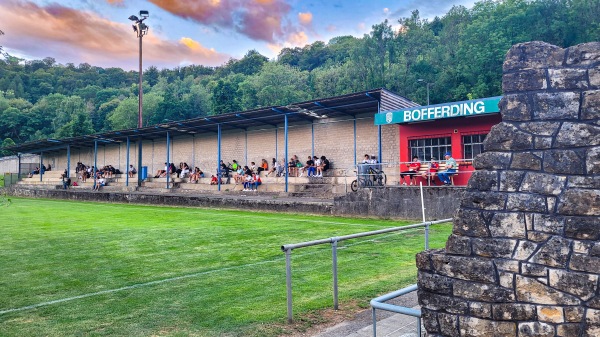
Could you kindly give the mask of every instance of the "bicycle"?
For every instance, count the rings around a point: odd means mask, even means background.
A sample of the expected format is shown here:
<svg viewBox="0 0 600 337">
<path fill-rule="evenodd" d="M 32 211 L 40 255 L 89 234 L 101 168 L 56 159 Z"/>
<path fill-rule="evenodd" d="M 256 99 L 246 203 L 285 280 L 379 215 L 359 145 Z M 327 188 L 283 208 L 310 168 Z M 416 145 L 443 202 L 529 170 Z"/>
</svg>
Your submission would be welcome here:
<svg viewBox="0 0 600 337">
<path fill-rule="evenodd" d="M 387 182 L 387 178 L 383 170 L 373 166 L 369 165 L 366 173 L 362 173 L 357 174 L 357 179 L 351 182 L 351 190 L 355 192 L 360 188 L 377 186 L 375 187 L 381 187 L 385 186 Z M 364 170 L 364 166 L 362 169 Z"/>
</svg>

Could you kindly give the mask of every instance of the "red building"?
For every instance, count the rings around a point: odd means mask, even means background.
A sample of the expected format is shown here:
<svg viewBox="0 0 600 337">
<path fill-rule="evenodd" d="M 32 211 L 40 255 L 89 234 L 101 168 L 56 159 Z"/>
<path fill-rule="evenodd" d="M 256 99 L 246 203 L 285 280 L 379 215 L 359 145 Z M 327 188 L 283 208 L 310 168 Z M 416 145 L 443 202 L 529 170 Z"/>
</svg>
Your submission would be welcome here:
<svg viewBox="0 0 600 337">
<path fill-rule="evenodd" d="M 454 176 L 454 185 L 466 185 L 474 169 L 472 165 L 473 158 L 483 150 L 483 142 L 492 127 L 501 121 L 498 105 L 501 96 L 482 99 L 426 106 L 394 111 L 380 112 L 375 119 L 375 125 L 398 124 L 399 132 L 399 161 L 403 163 L 410 162 L 413 157 L 417 156 L 422 162 L 428 162 L 433 159 L 443 163 L 445 152 L 451 152 L 452 156 L 459 164 L 458 174 Z M 400 170 L 407 170 L 407 165 L 401 165 Z"/>
</svg>

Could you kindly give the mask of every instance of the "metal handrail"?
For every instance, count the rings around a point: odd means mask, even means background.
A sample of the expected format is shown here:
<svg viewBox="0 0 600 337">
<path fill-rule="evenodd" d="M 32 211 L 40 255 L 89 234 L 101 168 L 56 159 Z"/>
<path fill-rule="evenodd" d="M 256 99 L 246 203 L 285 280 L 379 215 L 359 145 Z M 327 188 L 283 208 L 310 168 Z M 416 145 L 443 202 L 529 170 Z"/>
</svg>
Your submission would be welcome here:
<svg viewBox="0 0 600 337">
<path fill-rule="evenodd" d="M 397 313 L 415 317 L 417 317 L 417 335 L 421 337 L 421 310 L 384 303 L 387 301 L 395 298 L 418 290 L 417 283 L 399 290 L 383 295 L 371 300 L 370 303 L 372 307 L 373 333 L 373 336 L 376 337 L 377 334 L 376 329 L 376 309 L 379 309 Z"/>
<path fill-rule="evenodd" d="M 287 299 L 287 315 L 289 324 L 293 321 L 292 300 L 291 265 L 291 251 L 295 249 L 330 243 L 332 244 L 332 263 L 333 285 L 333 291 L 334 309 L 338 310 L 338 288 L 337 265 L 337 243 L 341 241 L 357 238 L 393 232 L 422 227 L 425 227 L 425 249 L 429 248 L 429 226 L 436 224 L 451 222 L 452 218 L 438 220 L 409 225 L 353 234 L 338 237 L 309 241 L 293 244 L 282 245 L 281 250 L 286 254 L 286 277 Z"/>
</svg>

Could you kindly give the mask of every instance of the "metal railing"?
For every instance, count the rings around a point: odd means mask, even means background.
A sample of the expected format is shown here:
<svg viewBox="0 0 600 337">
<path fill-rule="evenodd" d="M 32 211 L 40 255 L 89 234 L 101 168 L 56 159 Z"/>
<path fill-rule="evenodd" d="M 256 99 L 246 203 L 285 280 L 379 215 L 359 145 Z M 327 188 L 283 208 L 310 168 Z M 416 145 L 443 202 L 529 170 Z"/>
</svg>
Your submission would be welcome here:
<svg viewBox="0 0 600 337">
<path fill-rule="evenodd" d="M 395 298 L 418 290 L 417 283 L 399 290 L 383 295 L 371 300 L 370 303 L 372 307 L 373 335 L 375 337 L 377 336 L 376 325 L 376 309 L 379 309 L 392 312 L 415 317 L 417 318 L 417 336 L 421 337 L 421 310 L 389 304 L 385 302 Z"/>
<path fill-rule="evenodd" d="M 332 263 L 333 285 L 333 295 L 334 309 L 338 310 L 338 284 L 337 261 L 337 246 L 338 242 L 346 240 L 369 236 L 417 228 L 425 227 L 425 250 L 429 249 L 429 228 L 431 225 L 449 222 L 453 220 L 451 218 L 441 220 L 425 222 L 404 226 L 396 227 L 373 231 L 353 234 L 343 236 L 304 242 L 293 244 L 289 244 L 280 246 L 286 257 L 286 278 L 287 300 L 287 318 L 289 323 L 293 322 L 292 299 L 292 288 L 291 251 L 295 249 L 324 244 L 330 243 L 332 246 Z"/>
</svg>

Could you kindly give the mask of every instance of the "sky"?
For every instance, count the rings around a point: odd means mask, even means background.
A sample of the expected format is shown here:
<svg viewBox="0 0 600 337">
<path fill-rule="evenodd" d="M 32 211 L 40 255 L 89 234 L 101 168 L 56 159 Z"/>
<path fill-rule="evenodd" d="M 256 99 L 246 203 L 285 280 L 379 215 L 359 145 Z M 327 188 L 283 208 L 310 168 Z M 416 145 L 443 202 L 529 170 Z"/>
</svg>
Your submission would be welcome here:
<svg viewBox="0 0 600 337">
<path fill-rule="evenodd" d="M 430 19 L 444 15 L 454 4 L 471 8 L 476 0 L 225 0 L 0 0 L 0 30 L 4 32 L 0 37 L 0 46 L 11 55 L 30 60 L 51 57 L 61 64 L 72 63 L 76 65 L 84 63 L 105 68 L 116 67 L 134 71 L 139 65 L 139 41 L 128 19 L 132 14 L 138 16 L 140 10 L 148 10 L 149 16 L 144 22 L 149 28 L 148 34 L 143 37 L 143 69 L 154 66 L 160 69 L 195 64 L 210 66 L 221 65 L 231 58 L 240 59 L 250 50 L 254 49 L 271 59 L 275 58 L 281 49 L 287 47 L 301 47 L 319 40 L 327 42 L 331 37 L 346 35 L 360 37 L 370 32 L 371 26 L 388 19 L 391 25 L 398 25 L 398 19 L 410 16 L 413 10 L 419 10 L 421 17 Z"/>
</svg>

